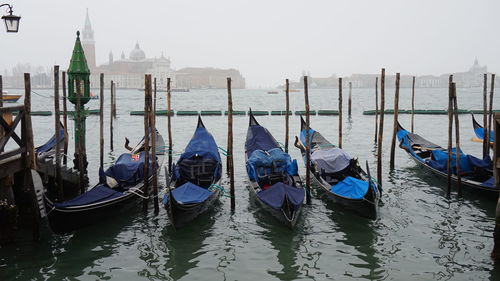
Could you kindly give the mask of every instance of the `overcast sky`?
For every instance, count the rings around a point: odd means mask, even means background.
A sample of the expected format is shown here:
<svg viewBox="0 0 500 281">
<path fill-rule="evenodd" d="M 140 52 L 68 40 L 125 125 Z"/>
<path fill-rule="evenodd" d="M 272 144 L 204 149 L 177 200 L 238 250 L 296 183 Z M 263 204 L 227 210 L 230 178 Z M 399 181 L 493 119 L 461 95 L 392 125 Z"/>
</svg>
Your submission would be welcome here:
<svg viewBox="0 0 500 281">
<path fill-rule="evenodd" d="M 66 0 L 2 0 L 14 5 L 14 14 L 22 16 L 19 33 L 6 33 L 3 25 L 0 30 L 0 68 L 2 72 L 18 63 L 48 66 L 59 64 L 64 70 L 68 66 L 77 30 L 83 28 L 86 8 L 88 8 L 96 42 L 97 64 L 107 63 L 109 51 L 113 51 L 116 60 L 123 50 L 127 56 L 137 41 L 148 57 L 158 57 L 163 53 L 171 58 L 173 68 L 178 69 L 188 66 L 230 68 L 239 69 L 247 81 L 247 87 L 277 86 L 286 78 L 297 80 L 303 71 L 310 71 L 312 77 L 325 77 L 334 74 L 346 76 L 355 73 L 378 73 L 383 66 L 389 74 L 397 72 L 405 74 L 437 74 L 468 70 L 476 56 L 481 65 L 486 64 L 491 72 L 500 71 L 500 0 L 494 0 L 328 0 L 159 0 L 155 1 L 103 0 L 70 1 Z M 0 15 L 6 14 L 3 6 Z"/>
</svg>

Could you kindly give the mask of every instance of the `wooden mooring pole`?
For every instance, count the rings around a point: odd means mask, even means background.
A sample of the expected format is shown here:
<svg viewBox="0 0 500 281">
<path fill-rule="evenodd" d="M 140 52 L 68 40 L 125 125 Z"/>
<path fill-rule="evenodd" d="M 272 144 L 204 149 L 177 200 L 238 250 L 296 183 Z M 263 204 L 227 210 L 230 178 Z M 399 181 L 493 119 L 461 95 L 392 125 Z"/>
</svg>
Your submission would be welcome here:
<svg viewBox="0 0 500 281">
<path fill-rule="evenodd" d="M 411 133 L 414 133 L 414 122 L 415 104 L 415 84 L 416 78 L 417 77 L 413 76 L 412 81 L 412 103 L 411 120 Z"/>
<path fill-rule="evenodd" d="M 396 73 L 395 90 L 394 110 L 393 119 L 393 132 L 391 144 L 390 157 L 390 169 L 392 170 L 394 169 L 395 155 L 395 151 L 396 139 L 398 128 L 398 117 L 399 101 L 400 79 L 400 73 Z"/>
<path fill-rule="evenodd" d="M 377 144 L 378 128 L 379 111 L 378 102 L 378 77 L 376 77 L 375 86 L 375 127 L 374 140 L 375 144 Z"/>
<path fill-rule="evenodd" d="M 157 161 L 156 160 L 156 126 L 155 128 L 156 120 L 156 108 L 157 86 L 157 80 L 158 79 L 154 78 L 154 88 L 153 105 L 150 114 L 151 139 L 152 168 L 153 170 L 153 177 L 152 181 L 153 189 L 153 195 L 154 209 L 155 215 L 159 213 L 158 189 Z"/>
<path fill-rule="evenodd" d="M 383 134 L 384 118 L 385 112 L 384 114 L 385 106 L 385 68 L 382 68 L 381 73 L 381 92 L 380 109 L 379 130 L 377 144 L 377 180 L 380 185 L 382 185 L 382 150 Z"/>
<path fill-rule="evenodd" d="M 117 101 L 116 92 L 116 83 L 113 83 L 113 93 L 112 98 L 113 96 L 112 110 L 113 116 L 115 119 L 117 115 L 116 108 L 116 99 Z"/>
<path fill-rule="evenodd" d="M 151 101 L 151 75 L 147 74 L 145 76 L 145 89 L 144 112 L 144 162 L 144 194 L 145 198 L 143 200 L 143 211 L 147 212 L 148 207 L 149 183 L 149 153 L 150 149 L 149 147 L 150 141 L 149 137 L 150 133 L 150 123 Z"/>
<path fill-rule="evenodd" d="M 460 152 L 460 140 L 459 125 L 458 110 L 458 106 L 456 90 L 456 84 L 452 83 L 453 104 L 453 108 L 455 125 L 455 130 L 456 152 L 456 168 L 457 182 L 457 186 L 458 196 L 462 196 L 461 181 Z"/>
<path fill-rule="evenodd" d="M 113 143 L 113 113 L 114 87 L 114 82 L 115 81 L 111 80 L 110 91 L 110 128 L 109 126 L 110 133 L 110 150 L 112 151 L 114 150 Z"/>
<path fill-rule="evenodd" d="M 342 77 L 339 77 L 338 80 L 339 94 L 338 98 L 339 114 L 339 134 L 338 147 L 341 148 L 342 148 Z"/>
<path fill-rule="evenodd" d="M 235 209 L 235 198 L 234 175 L 234 162 L 233 153 L 234 155 L 233 146 L 233 110 L 231 86 L 231 79 L 229 76 L 227 79 L 228 101 L 228 141 L 227 154 L 228 166 L 230 181 L 230 187 L 231 209 L 233 213 Z"/>
<path fill-rule="evenodd" d="M 104 117 L 104 75 L 102 72 L 100 75 L 100 93 L 99 97 L 100 103 L 99 120 L 100 124 L 100 136 L 99 140 L 100 148 L 100 166 L 103 170 L 104 168 Z"/>
<path fill-rule="evenodd" d="M 66 166 L 67 164 L 67 158 L 69 138 L 67 127 L 67 101 L 66 80 L 66 72 L 62 71 L 62 80 L 63 100 L 63 116 L 64 136 L 64 146 L 63 165 Z"/>
<path fill-rule="evenodd" d="M 289 137 L 289 79 L 286 79 L 285 95 L 286 99 L 285 118 L 285 152 L 288 153 Z"/>
<path fill-rule="evenodd" d="M 60 133 L 61 127 L 60 123 L 59 96 L 59 65 L 54 65 L 54 99 L 55 121 L 55 142 L 56 140 L 55 149 L 55 155 L 56 165 L 55 169 L 57 190 L 58 194 L 58 198 L 60 202 L 64 201 L 64 195 L 62 179 L 61 172 L 61 159 L 60 154 L 61 150 L 60 143 Z"/>
<path fill-rule="evenodd" d="M 495 83 L 495 74 L 492 74 L 491 77 L 490 95 L 489 99 L 488 120 L 488 135 L 485 135 L 484 138 L 485 139 L 487 140 L 487 147 L 488 145 L 487 155 L 489 155 L 490 139 L 490 133 L 493 129 L 492 127 L 493 107 L 494 88 L 495 86 L 494 81 Z"/>
<path fill-rule="evenodd" d="M 500 113 L 495 113 L 493 125 L 492 129 L 494 132 L 493 167 L 495 182 L 496 189 L 500 191 Z M 500 262 L 500 196 L 497 201 L 495 220 L 494 236 L 494 246 L 492 251 L 491 256 L 496 262 Z"/>
<path fill-rule="evenodd" d="M 170 176 L 172 172 L 172 167 L 173 143 L 172 139 L 171 120 L 172 113 L 171 102 L 171 78 L 167 78 L 167 119 L 168 139 L 168 171 L 169 175 L 167 176 Z"/>
<path fill-rule="evenodd" d="M 31 195 L 31 207 L 33 235 L 33 239 L 36 241 L 40 240 L 40 214 L 31 175 L 31 169 L 36 170 L 36 158 L 33 138 L 33 134 L 31 116 L 31 82 L 29 73 L 24 73 L 24 80 L 25 86 L 24 107 L 25 112 L 24 121 L 24 128 L 22 128 L 22 138 L 25 139 L 26 150 L 22 156 L 25 160 L 24 186 Z"/>
<path fill-rule="evenodd" d="M 3 79 L 1 74 L 0 77 L 0 107 L 3 107 Z"/>
<path fill-rule="evenodd" d="M 310 132 L 310 113 L 308 93 L 308 77 L 304 75 L 304 92 L 305 104 L 306 126 L 306 191 L 306 202 L 309 206 L 311 203 L 311 181 L 310 170 L 311 162 L 310 158 L 311 142 L 310 137 L 311 139 Z"/>
<path fill-rule="evenodd" d="M 349 82 L 349 90 L 348 107 L 348 116 L 351 117 L 351 113 L 352 101 L 352 82 Z"/>
<path fill-rule="evenodd" d="M 84 134 L 82 126 L 81 127 L 82 122 L 81 99 L 82 95 L 81 88 L 82 90 L 81 84 L 82 80 L 76 79 L 76 95 L 77 101 L 75 111 L 76 118 L 77 122 L 76 126 L 78 127 L 77 132 L 79 141 L 77 147 L 75 147 L 76 154 L 77 158 L 77 162 L 79 174 L 79 180 L 78 182 L 81 195 L 85 192 L 84 173 L 85 175 L 84 158 L 86 159 L 86 155 L 84 154 L 83 145 L 82 143 L 84 138 Z"/>
<path fill-rule="evenodd" d="M 487 90 L 487 83 L 488 75 L 485 73 L 483 77 L 483 135 L 484 133 L 483 142 L 483 160 L 488 154 L 489 156 L 489 141 L 486 136 L 489 134 L 488 129 L 488 104 L 487 97 L 488 99 Z"/>
<path fill-rule="evenodd" d="M 452 137 L 453 115 L 453 88 L 452 83 L 453 77 L 454 76 L 450 75 L 449 80 L 449 93 L 448 114 L 448 142 L 447 151 L 448 155 L 447 162 L 447 196 L 450 196 L 451 192 L 451 179 L 452 171 L 451 166 L 452 152 Z"/>
</svg>

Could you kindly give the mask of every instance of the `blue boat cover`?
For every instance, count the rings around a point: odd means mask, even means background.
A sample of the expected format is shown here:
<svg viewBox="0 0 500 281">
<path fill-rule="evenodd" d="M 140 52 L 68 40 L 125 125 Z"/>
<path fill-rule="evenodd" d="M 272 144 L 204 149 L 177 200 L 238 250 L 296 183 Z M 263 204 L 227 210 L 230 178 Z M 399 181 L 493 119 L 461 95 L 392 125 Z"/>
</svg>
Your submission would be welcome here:
<svg viewBox="0 0 500 281">
<path fill-rule="evenodd" d="M 43 145 L 36 148 L 36 153 L 41 153 L 46 152 L 52 149 L 56 146 L 56 136 L 54 135 Z M 61 129 L 59 133 L 59 135 L 60 141 L 64 141 L 64 129 Z"/>
<path fill-rule="evenodd" d="M 259 125 L 251 125 L 248 129 L 247 137 L 245 145 L 246 152 L 248 158 L 256 150 L 268 151 L 274 148 L 279 148 L 279 144 L 277 142 L 267 129 Z"/>
<path fill-rule="evenodd" d="M 447 169 L 448 153 L 446 150 L 433 150 L 432 153 L 435 162 Z M 469 160 L 469 158 L 460 150 L 459 154 L 460 160 L 460 168 L 461 172 L 471 172 L 472 170 Z M 456 148 L 452 148 L 452 157 L 451 161 L 452 167 L 452 173 L 456 175 Z"/>
<path fill-rule="evenodd" d="M 474 131 L 477 137 L 478 138 L 482 140 L 484 140 L 484 128 L 480 127 L 482 128 L 478 128 L 474 129 Z M 490 131 L 490 142 L 494 142 L 494 131 Z"/>
<path fill-rule="evenodd" d="M 482 183 L 481 186 L 484 186 L 490 188 L 496 189 L 496 187 L 494 183 L 494 178 L 492 175 L 488 180 Z"/>
<path fill-rule="evenodd" d="M 250 156 L 247 162 L 247 172 L 251 180 L 257 180 L 258 177 L 264 177 L 270 174 L 275 173 L 286 173 L 292 176 L 298 174 L 298 169 L 296 160 L 292 161 L 290 155 L 286 153 L 280 148 L 274 148 L 266 152 L 262 150 L 255 150 Z"/>
<path fill-rule="evenodd" d="M 119 156 L 119 157 L 113 165 L 106 170 L 105 175 L 114 178 L 118 182 L 120 186 L 129 186 L 134 185 L 144 180 L 144 162 L 145 154 L 143 151 L 138 154 L 125 153 Z M 152 167 L 152 154 L 149 158 L 150 166 L 148 167 Z M 149 176 L 151 176 L 153 172 L 153 169 L 149 169 Z"/>
<path fill-rule="evenodd" d="M 216 160 L 217 162 L 221 162 L 220 155 L 218 151 L 218 147 L 213 137 L 206 129 L 202 127 L 198 127 L 195 132 L 192 138 L 186 147 L 184 153 L 180 156 L 179 163 L 183 159 L 190 158 L 196 155 L 200 156 L 203 158 L 210 158 Z"/>
<path fill-rule="evenodd" d="M 361 199 L 365 196 L 367 192 L 369 187 L 369 183 L 359 179 L 352 177 L 348 176 L 343 180 L 335 185 L 332 186 L 330 190 L 333 193 L 340 196 L 353 199 Z"/>
<path fill-rule="evenodd" d="M 124 195 L 123 193 L 112 189 L 107 187 L 102 184 L 100 184 L 86 192 L 73 199 L 60 203 L 55 203 L 54 206 L 58 208 L 73 207 L 102 202 L 112 199 L 117 198 Z"/>
<path fill-rule="evenodd" d="M 180 204 L 191 204 L 204 202 L 209 196 L 214 193 L 204 188 L 198 186 L 190 182 L 188 182 L 172 190 L 172 194 L 174 199 Z"/>
<path fill-rule="evenodd" d="M 306 143 L 306 130 L 304 129 L 305 130 L 301 130 L 300 136 L 300 140 L 304 145 L 305 147 Z M 313 136 L 313 134 L 316 132 L 311 128 L 309 128 L 309 138 L 310 144 L 312 144 Z"/>
<path fill-rule="evenodd" d="M 487 169 L 491 170 L 493 166 L 492 167 L 493 164 L 491 159 L 489 155 L 487 155 L 482 159 L 477 158 L 471 155 L 467 155 L 468 158 L 471 166 L 474 167 L 480 168 Z"/>
<path fill-rule="evenodd" d="M 295 211 L 303 204 L 305 193 L 304 189 L 301 189 L 287 185 L 281 182 L 278 182 L 267 189 L 257 193 L 258 198 L 266 204 L 274 209 L 281 209 L 284 202 L 286 196 L 292 205 Z"/>
</svg>

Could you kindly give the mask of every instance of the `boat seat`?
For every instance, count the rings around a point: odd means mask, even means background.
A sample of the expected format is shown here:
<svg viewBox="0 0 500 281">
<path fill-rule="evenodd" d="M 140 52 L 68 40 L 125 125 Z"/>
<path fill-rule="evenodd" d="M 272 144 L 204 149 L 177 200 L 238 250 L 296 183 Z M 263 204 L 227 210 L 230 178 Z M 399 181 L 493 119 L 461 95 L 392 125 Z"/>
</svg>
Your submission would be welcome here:
<svg viewBox="0 0 500 281">
<path fill-rule="evenodd" d="M 179 167 L 180 175 L 180 183 L 190 182 L 195 184 L 201 187 L 209 187 L 213 183 L 215 176 L 218 163 L 212 159 L 208 159 L 197 156 L 190 158 L 184 159 L 176 165 Z"/>
</svg>

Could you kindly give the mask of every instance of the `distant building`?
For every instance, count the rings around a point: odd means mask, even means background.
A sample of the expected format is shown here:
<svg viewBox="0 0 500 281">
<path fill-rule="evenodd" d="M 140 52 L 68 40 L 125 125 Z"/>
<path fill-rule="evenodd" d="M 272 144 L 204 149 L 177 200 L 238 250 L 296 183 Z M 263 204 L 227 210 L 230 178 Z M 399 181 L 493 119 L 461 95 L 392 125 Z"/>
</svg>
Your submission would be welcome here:
<svg viewBox="0 0 500 281">
<path fill-rule="evenodd" d="M 176 86 L 179 88 L 227 88 L 227 78 L 230 77 L 231 79 L 231 86 L 236 89 L 241 88 L 239 89 L 245 88 L 245 80 L 237 69 L 226 69 L 204 68 L 199 68 L 189 67 L 187 68 L 183 68 L 175 72 Z"/>
</svg>

